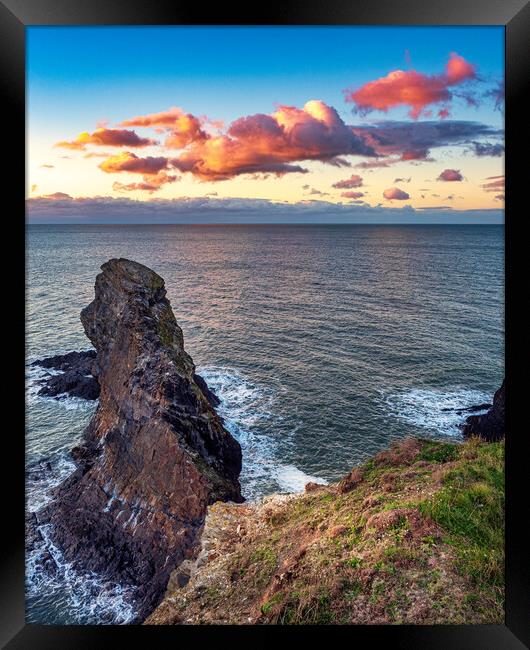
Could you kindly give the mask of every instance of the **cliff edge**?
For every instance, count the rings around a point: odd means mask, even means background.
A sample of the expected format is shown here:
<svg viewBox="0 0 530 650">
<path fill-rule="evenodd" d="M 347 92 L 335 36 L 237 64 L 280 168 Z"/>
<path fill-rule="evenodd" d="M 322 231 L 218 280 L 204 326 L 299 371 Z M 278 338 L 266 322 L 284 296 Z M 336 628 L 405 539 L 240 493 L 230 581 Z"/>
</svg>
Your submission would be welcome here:
<svg viewBox="0 0 530 650">
<path fill-rule="evenodd" d="M 150 624 L 502 624 L 504 619 L 504 442 L 488 443 L 473 438 L 460 445 L 408 438 L 353 470 L 339 483 L 327 486 L 309 484 L 302 495 L 275 495 L 244 505 L 217 503 L 209 508 L 199 554 L 179 567 L 171 576 L 165 598 L 144 623 Z"/>
</svg>

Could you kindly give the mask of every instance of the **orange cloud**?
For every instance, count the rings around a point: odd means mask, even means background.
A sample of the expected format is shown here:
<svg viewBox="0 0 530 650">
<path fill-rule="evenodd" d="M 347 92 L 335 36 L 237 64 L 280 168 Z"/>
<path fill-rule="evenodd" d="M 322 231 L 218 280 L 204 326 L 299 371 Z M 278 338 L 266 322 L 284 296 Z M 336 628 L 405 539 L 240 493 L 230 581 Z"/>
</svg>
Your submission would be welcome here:
<svg viewBox="0 0 530 650">
<path fill-rule="evenodd" d="M 410 107 L 409 115 L 416 120 L 424 112 L 426 107 L 432 104 L 443 103 L 447 104 L 453 99 L 449 88 L 469 80 L 476 78 L 476 68 L 462 57 L 453 52 L 450 57 L 443 73 L 438 75 L 428 75 L 412 70 L 407 71 L 399 70 L 394 70 L 386 76 L 367 83 L 357 90 L 347 91 L 346 100 L 355 104 L 357 112 L 364 113 L 374 110 L 387 112 L 391 108 L 402 105 Z M 439 117 L 444 118 L 450 114 L 445 106 L 439 113 Z"/>
<path fill-rule="evenodd" d="M 463 177 L 459 170 L 451 169 L 444 169 L 440 174 L 436 180 L 450 182 L 458 181 L 462 181 Z"/>
<path fill-rule="evenodd" d="M 418 150 L 407 150 L 402 153 L 400 160 L 403 161 L 426 160 L 428 159 L 428 150 L 424 149 L 420 149 Z"/>
<path fill-rule="evenodd" d="M 158 142 L 149 138 L 143 138 L 139 136 L 133 131 L 116 129 L 99 128 L 91 134 L 87 132 L 82 132 L 74 141 L 63 141 L 56 143 L 55 147 L 77 150 L 85 150 L 86 145 L 90 144 L 98 146 L 114 146 L 119 147 L 123 146 L 134 147 L 143 147 L 158 144 Z"/>
<path fill-rule="evenodd" d="M 341 181 L 339 181 L 331 186 L 338 189 L 349 189 L 361 187 L 363 184 L 363 180 L 361 176 L 357 175 L 353 175 L 349 178 Z"/>
<path fill-rule="evenodd" d="M 137 191 L 135 190 L 145 191 L 152 193 L 160 190 L 163 185 L 180 180 L 180 177 L 166 174 L 163 170 L 157 174 L 151 176 L 147 175 L 143 176 L 143 181 L 124 184 L 115 181 L 112 188 L 116 191 Z"/>
<path fill-rule="evenodd" d="M 201 127 L 201 120 L 190 113 L 186 113 L 179 108 L 174 107 L 166 111 L 139 116 L 134 117 L 121 123 L 122 126 L 129 126 L 152 127 L 160 131 L 168 131 L 169 133 L 164 145 L 169 148 L 182 148 L 197 140 L 203 140 L 208 137 L 206 133 Z"/>
<path fill-rule="evenodd" d="M 384 190 L 383 195 L 387 200 L 406 200 L 410 198 L 410 195 L 406 192 L 396 187 L 393 187 L 388 189 Z"/>
<path fill-rule="evenodd" d="M 171 163 L 182 172 L 190 172 L 201 180 L 215 181 L 229 179 L 241 174 L 272 173 L 280 176 L 287 173 L 307 171 L 298 165 L 290 164 L 297 161 L 316 160 L 340 166 L 349 164 L 339 156 L 354 154 L 370 156 L 374 154 L 373 150 L 342 121 L 335 109 L 318 100 L 313 100 L 306 103 L 303 109 L 290 106 L 280 106 L 274 114 L 258 114 L 237 119 L 230 125 L 226 134 L 214 136 L 206 134 L 204 138 L 196 139 Z"/>
<path fill-rule="evenodd" d="M 162 170 L 167 169 L 168 165 L 168 160 L 164 157 L 148 157 L 142 158 L 131 152 L 123 152 L 121 154 L 108 158 L 101 163 L 98 167 L 107 173 L 117 173 L 124 172 L 137 173 L 145 175 L 156 175 Z"/>
<path fill-rule="evenodd" d="M 84 154 L 83 158 L 89 159 L 94 158 L 106 158 L 111 156 L 114 154 L 107 152 L 89 152 L 85 154 Z"/>
<path fill-rule="evenodd" d="M 53 201 L 69 200 L 73 198 L 69 194 L 62 192 L 54 192 L 56 193 L 45 195 L 40 196 L 42 197 L 36 197 L 38 198 L 45 199 Z"/>
</svg>

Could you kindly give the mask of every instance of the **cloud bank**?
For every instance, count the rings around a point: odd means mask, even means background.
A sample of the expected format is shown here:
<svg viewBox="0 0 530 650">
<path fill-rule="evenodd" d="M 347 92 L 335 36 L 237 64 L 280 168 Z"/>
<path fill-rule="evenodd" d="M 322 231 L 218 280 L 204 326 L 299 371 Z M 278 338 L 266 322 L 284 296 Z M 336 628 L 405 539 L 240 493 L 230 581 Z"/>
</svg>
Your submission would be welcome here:
<svg viewBox="0 0 530 650">
<path fill-rule="evenodd" d="M 124 197 L 111 197 L 107 196 L 74 198 L 65 193 L 59 193 L 27 199 L 28 223 L 141 223 L 145 224 L 168 223 L 320 223 L 337 224 L 360 223 L 452 223 L 467 224 L 504 222 L 502 209 L 457 211 L 450 208 L 429 208 L 417 210 L 408 205 L 401 207 L 374 207 L 350 203 L 338 204 L 321 200 L 307 200 L 292 204 L 260 199 L 227 199 L 204 197 L 199 198 L 183 197 L 172 199 L 154 199 L 139 201 Z"/>
</svg>

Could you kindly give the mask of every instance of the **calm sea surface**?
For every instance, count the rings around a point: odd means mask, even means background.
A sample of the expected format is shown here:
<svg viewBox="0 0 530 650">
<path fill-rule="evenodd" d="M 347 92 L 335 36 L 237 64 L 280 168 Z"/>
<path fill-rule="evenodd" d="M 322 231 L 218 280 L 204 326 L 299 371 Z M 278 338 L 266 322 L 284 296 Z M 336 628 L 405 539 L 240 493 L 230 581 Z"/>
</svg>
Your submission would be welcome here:
<svg viewBox="0 0 530 650">
<path fill-rule="evenodd" d="M 458 440 L 461 418 L 450 409 L 488 401 L 503 378 L 503 226 L 177 226 L 29 226 L 27 234 L 27 364 L 38 357 L 90 347 L 79 320 L 79 311 L 92 300 L 94 281 L 102 263 L 113 257 L 126 257 L 151 267 L 165 279 L 169 299 L 184 334 L 185 344 L 199 371 L 223 400 L 220 411 L 243 448 L 242 490 L 249 499 L 271 492 L 302 490 L 307 480 L 333 481 L 396 438 L 412 435 Z M 30 622 L 49 623 L 126 622 L 133 614 L 121 586 L 102 583 L 97 576 L 79 576 L 63 561 L 60 552 L 49 543 L 27 558 L 27 615 Z M 68 452 L 79 440 L 95 406 L 78 400 L 43 399 L 36 396 L 37 371 L 27 368 L 27 508 L 36 512 L 46 501 L 48 490 L 73 471 Z M 50 552 L 58 569 L 52 578 L 40 571 L 38 553 Z"/>
</svg>

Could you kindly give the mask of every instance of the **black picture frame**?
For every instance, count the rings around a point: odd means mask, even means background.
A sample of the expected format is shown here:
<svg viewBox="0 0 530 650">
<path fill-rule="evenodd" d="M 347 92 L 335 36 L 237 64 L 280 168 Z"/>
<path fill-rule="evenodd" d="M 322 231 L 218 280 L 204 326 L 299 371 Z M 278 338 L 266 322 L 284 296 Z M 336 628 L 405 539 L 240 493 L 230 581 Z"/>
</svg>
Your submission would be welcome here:
<svg viewBox="0 0 530 650">
<path fill-rule="evenodd" d="M 10 650 L 27 649 L 100 648 L 149 643 L 155 648 L 173 642 L 186 649 L 207 640 L 219 646 L 235 642 L 265 646 L 275 643 L 334 642 L 339 635 L 356 644 L 390 644 L 392 648 L 513 650 L 530 646 L 530 580 L 526 530 L 528 516 L 525 441 L 524 386 L 517 381 L 517 366 L 523 362 L 521 351 L 525 349 L 522 335 L 524 324 L 515 315 L 521 295 L 516 288 L 517 278 L 524 278 L 523 256 L 516 253 L 525 245 L 522 230 L 527 220 L 523 205 L 528 164 L 526 103 L 522 101 L 529 77 L 530 5 L 523 0 L 400 0 L 373 0 L 355 3 L 350 0 L 313 1 L 291 0 L 246 8 L 218 3 L 209 7 L 177 3 L 173 0 L 83 0 L 0 0 L 0 57 L 5 136 L 11 161 L 6 177 L 13 208 L 4 214 L 13 228 L 8 247 L 18 252 L 18 266 L 24 261 L 25 229 L 22 201 L 22 182 L 26 180 L 22 144 L 25 138 L 25 27 L 32 25 L 118 25 L 199 24 L 330 25 L 504 25 L 506 38 L 506 205 L 505 209 L 506 265 L 506 370 L 508 389 L 506 460 L 506 619 L 504 625 L 462 626 L 417 626 L 279 627 L 227 626 L 222 628 L 131 626 L 44 626 L 24 624 L 24 417 L 16 417 L 14 426 L 4 426 L 2 482 L 4 531 L 1 561 L 0 643 Z M 11 314 L 9 346 L 15 353 L 15 358 L 8 392 L 8 410 L 23 413 L 23 392 L 22 355 L 24 332 L 22 288 L 25 273 L 19 269 L 8 288 L 12 295 L 4 299 L 17 310 Z"/>
</svg>

